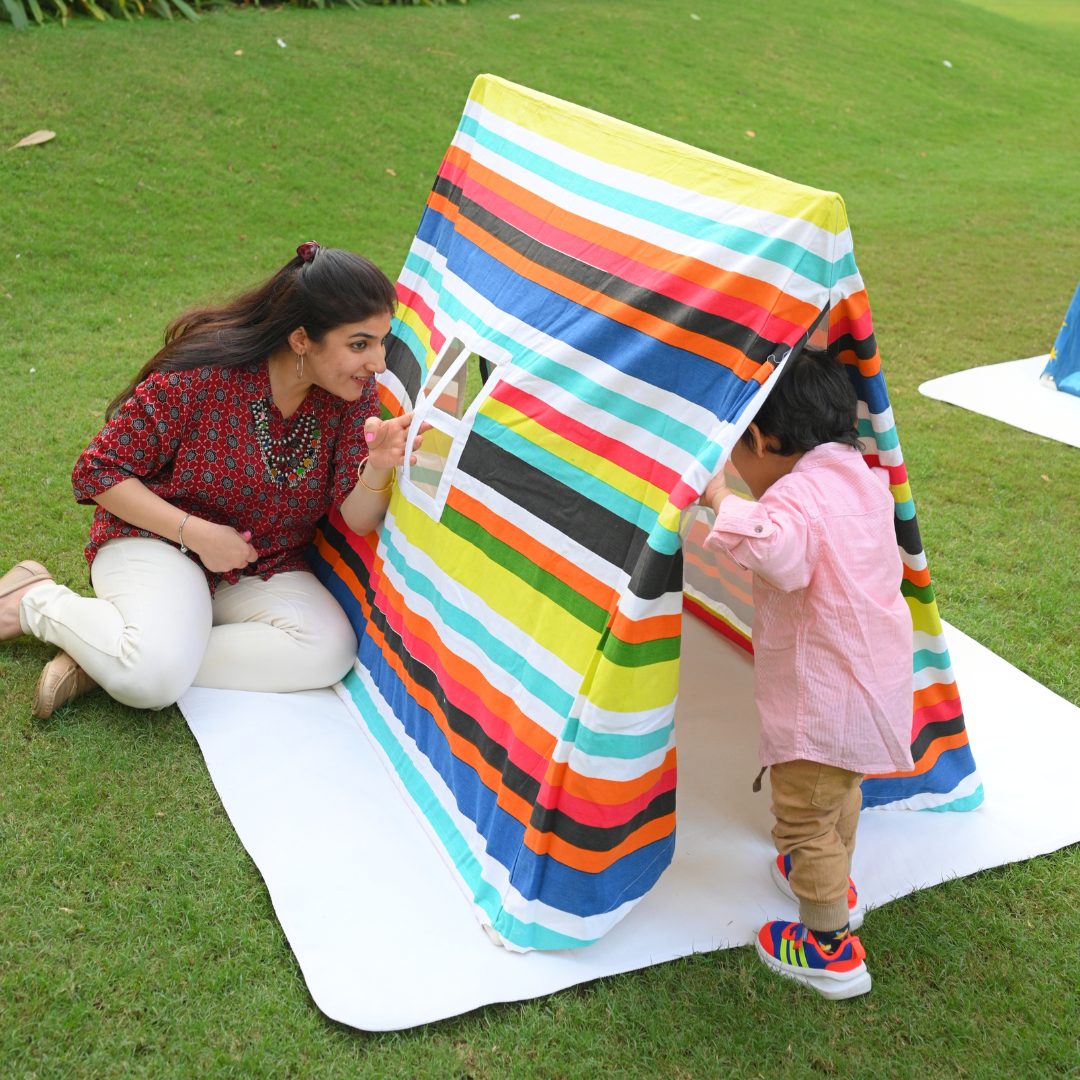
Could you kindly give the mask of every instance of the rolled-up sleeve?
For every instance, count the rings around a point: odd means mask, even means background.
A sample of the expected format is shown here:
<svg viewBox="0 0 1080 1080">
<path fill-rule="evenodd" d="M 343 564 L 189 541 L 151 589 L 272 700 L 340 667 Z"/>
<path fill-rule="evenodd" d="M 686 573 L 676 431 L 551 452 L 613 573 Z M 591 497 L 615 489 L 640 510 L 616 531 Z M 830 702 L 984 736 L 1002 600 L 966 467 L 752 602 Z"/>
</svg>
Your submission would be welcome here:
<svg viewBox="0 0 1080 1080">
<path fill-rule="evenodd" d="M 145 481 L 151 480 L 172 464 L 182 440 L 187 408 L 186 395 L 181 385 L 181 378 L 175 374 L 155 373 L 139 384 L 133 395 L 106 424 L 79 458 L 73 469 L 72 480 L 76 501 L 86 504 L 94 503 L 96 496 L 133 476 Z"/>
<path fill-rule="evenodd" d="M 334 452 L 333 485 L 332 503 L 336 508 L 347 498 L 358 482 L 358 470 L 369 454 L 365 437 L 365 422 L 370 417 L 380 415 L 380 404 L 376 384 L 372 378 L 362 398 L 349 404 L 342 414 L 341 427 L 337 437 Z"/>
<path fill-rule="evenodd" d="M 729 495 L 722 501 L 713 527 L 705 542 L 705 548 L 725 551 L 739 565 L 756 573 L 783 593 L 805 588 L 809 583 L 813 568 L 816 547 L 811 522 L 796 504 L 781 493 L 774 494 L 771 489 L 760 502 L 752 502 L 735 495 Z"/>
</svg>

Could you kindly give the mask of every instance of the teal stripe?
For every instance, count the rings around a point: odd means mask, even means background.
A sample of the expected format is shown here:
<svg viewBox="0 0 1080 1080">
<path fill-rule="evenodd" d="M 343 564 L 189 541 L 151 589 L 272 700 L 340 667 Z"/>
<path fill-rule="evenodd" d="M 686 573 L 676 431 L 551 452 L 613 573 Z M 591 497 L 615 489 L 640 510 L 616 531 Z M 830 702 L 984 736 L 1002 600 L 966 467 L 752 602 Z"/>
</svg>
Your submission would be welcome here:
<svg viewBox="0 0 1080 1080">
<path fill-rule="evenodd" d="M 681 540 L 678 533 L 665 527 L 657 520 L 650 533 L 648 539 L 648 545 L 658 552 L 667 555 L 673 555 L 681 546 Z"/>
<path fill-rule="evenodd" d="M 528 463 L 640 528 L 650 532 L 658 516 L 651 508 L 527 439 L 482 413 L 476 415 L 472 430 Z"/>
<path fill-rule="evenodd" d="M 915 517 L 915 510 L 913 500 L 909 499 L 895 503 L 894 513 L 897 518 L 905 521 L 910 520 Z"/>
<path fill-rule="evenodd" d="M 485 339 L 506 349 L 514 358 L 514 364 L 552 383 L 586 403 L 648 431 L 667 442 L 696 457 L 709 445 L 707 437 L 696 429 L 659 410 L 643 404 L 607 388 L 584 375 L 527 348 L 510 336 L 493 329 L 449 292 L 444 291 L 443 277 L 430 262 L 411 251 L 406 260 L 406 268 L 426 280 L 440 295 L 440 307 L 453 318 L 469 325 Z"/>
<path fill-rule="evenodd" d="M 572 742 L 577 749 L 592 756 L 634 760 L 667 747 L 674 727 L 673 722 L 655 731 L 640 735 L 616 734 L 597 732 L 583 725 L 576 716 L 568 720 L 560 739 L 565 742 Z"/>
<path fill-rule="evenodd" d="M 579 939 L 562 934 L 534 923 L 524 923 L 504 910 L 498 891 L 483 877 L 482 866 L 448 812 L 386 723 L 355 669 L 351 669 L 342 681 L 369 729 L 389 759 L 397 775 L 439 838 L 476 902 L 484 911 L 502 936 L 520 946 L 547 949 L 575 948 L 591 944 L 593 939 Z"/>
<path fill-rule="evenodd" d="M 746 255 L 781 264 L 827 289 L 838 279 L 856 273 L 853 253 L 849 252 L 833 263 L 789 240 L 774 237 L 672 207 L 589 178 L 555 163 L 486 128 L 473 117 L 464 116 L 458 128 L 493 152 L 562 188 L 601 204 L 680 233 L 694 240 L 706 240 Z"/>
<path fill-rule="evenodd" d="M 980 806 L 984 800 L 984 791 L 982 783 L 978 787 L 971 795 L 957 799 L 942 805 L 922 809 L 927 812 L 965 812 L 973 810 Z"/>
<path fill-rule="evenodd" d="M 422 375 L 426 372 L 425 361 L 427 350 L 413 328 L 395 318 L 392 328 L 392 333 L 397 337 L 409 348 L 415 359 Z"/>
<path fill-rule="evenodd" d="M 396 528 L 383 528 L 382 539 L 386 546 L 387 558 L 403 577 L 407 588 L 430 601 L 444 624 L 478 646 L 490 660 L 516 679 L 531 693 L 550 707 L 560 716 L 568 716 L 575 699 L 549 677 L 538 670 L 512 648 L 489 632 L 482 622 L 450 602 L 428 577 L 408 563 L 404 553 L 394 544 L 395 536 L 401 534 Z"/>
<path fill-rule="evenodd" d="M 913 672 L 918 672 L 928 667 L 944 670 L 951 666 L 951 660 L 947 650 L 939 653 L 924 649 L 914 652 L 914 663 Z"/>
<path fill-rule="evenodd" d="M 879 432 L 875 431 L 869 419 L 861 418 L 858 421 L 858 432 L 861 438 L 873 438 L 879 451 L 885 451 L 895 449 L 900 445 L 895 425 L 885 431 Z"/>
</svg>

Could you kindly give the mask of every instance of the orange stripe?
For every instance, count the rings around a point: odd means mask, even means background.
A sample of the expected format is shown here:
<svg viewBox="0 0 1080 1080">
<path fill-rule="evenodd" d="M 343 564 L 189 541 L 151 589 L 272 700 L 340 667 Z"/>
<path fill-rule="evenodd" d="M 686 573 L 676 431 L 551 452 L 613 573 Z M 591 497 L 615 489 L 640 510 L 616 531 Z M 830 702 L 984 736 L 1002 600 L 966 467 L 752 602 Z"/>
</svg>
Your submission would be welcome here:
<svg viewBox="0 0 1080 1080">
<path fill-rule="evenodd" d="M 902 577 L 918 587 L 922 588 L 930 585 L 931 581 L 928 567 L 918 570 L 912 569 L 905 564 Z"/>
<path fill-rule="evenodd" d="M 874 774 L 875 778 L 898 778 L 922 775 L 928 772 L 937 762 L 941 754 L 947 750 L 953 749 L 968 744 L 968 737 L 966 731 L 949 736 L 946 736 L 933 740 L 916 765 L 915 769 L 909 772 L 899 772 Z"/>
<path fill-rule="evenodd" d="M 586 598 L 606 611 L 610 611 L 618 601 L 618 593 L 562 556 L 552 551 L 529 534 L 493 512 L 481 503 L 452 485 L 447 500 L 448 505 L 471 519 L 492 535 L 520 553 L 538 566 L 547 571 Z"/>
<path fill-rule="evenodd" d="M 539 854 L 549 854 L 564 865 L 580 871 L 595 873 L 606 869 L 622 857 L 670 834 L 675 827 L 675 814 L 671 813 L 646 823 L 610 851 L 598 852 L 576 847 L 552 833 L 539 833 L 531 827 L 526 830 L 524 841 L 529 848 Z"/>
<path fill-rule="evenodd" d="M 947 684 L 934 683 L 914 692 L 913 697 L 913 707 L 915 711 L 919 709 L 945 702 L 959 699 L 958 689 L 955 681 Z"/>
<path fill-rule="evenodd" d="M 626 617 L 622 612 L 617 610 L 610 626 L 612 633 L 622 641 L 631 644 L 637 644 L 658 639 L 677 637 L 681 634 L 681 614 L 656 616 L 634 621 Z"/>
<path fill-rule="evenodd" d="M 457 232 L 516 273 L 589 309 L 635 329 L 658 340 L 712 360 L 728 368 L 743 381 L 766 378 L 772 367 L 755 362 L 736 349 L 712 338 L 686 330 L 579 284 L 533 262 L 459 214 L 457 206 L 433 192 L 428 204 L 453 222 Z M 762 367 L 769 368 L 762 376 Z"/>
<path fill-rule="evenodd" d="M 572 770 L 567 763 L 550 761 L 545 781 L 551 788 L 560 788 L 572 796 L 595 803 L 610 806 L 621 805 L 647 792 L 658 783 L 662 773 L 676 767 L 676 752 L 674 746 L 667 753 L 662 764 L 642 776 L 626 781 L 617 781 L 585 776 Z"/>
</svg>

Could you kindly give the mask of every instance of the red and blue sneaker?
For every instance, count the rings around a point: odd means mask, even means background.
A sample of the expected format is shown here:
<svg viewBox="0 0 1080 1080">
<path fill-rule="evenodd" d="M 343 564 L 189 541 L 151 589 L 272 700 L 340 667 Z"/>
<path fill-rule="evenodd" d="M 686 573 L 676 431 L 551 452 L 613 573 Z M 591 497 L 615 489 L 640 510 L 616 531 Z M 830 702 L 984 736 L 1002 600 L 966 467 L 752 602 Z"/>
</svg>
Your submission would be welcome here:
<svg viewBox="0 0 1080 1080">
<path fill-rule="evenodd" d="M 859 938 L 847 931 L 831 951 L 825 951 L 810 930 L 801 923 L 776 920 L 765 924 L 759 932 L 756 942 L 757 951 L 762 961 L 774 971 L 810 987 L 829 1000 L 842 1000 L 869 993 L 872 983 L 865 962 L 865 951 Z"/>
<path fill-rule="evenodd" d="M 778 888 L 788 897 L 798 903 L 798 899 L 791 888 L 788 878 L 791 867 L 791 855 L 777 855 L 776 859 L 771 866 L 771 871 L 773 879 Z M 853 932 L 862 927 L 864 916 L 864 910 L 858 906 L 858 896 L 856 887 L 849 876 L 848 887 L 849 928 Z"/>
</svg>

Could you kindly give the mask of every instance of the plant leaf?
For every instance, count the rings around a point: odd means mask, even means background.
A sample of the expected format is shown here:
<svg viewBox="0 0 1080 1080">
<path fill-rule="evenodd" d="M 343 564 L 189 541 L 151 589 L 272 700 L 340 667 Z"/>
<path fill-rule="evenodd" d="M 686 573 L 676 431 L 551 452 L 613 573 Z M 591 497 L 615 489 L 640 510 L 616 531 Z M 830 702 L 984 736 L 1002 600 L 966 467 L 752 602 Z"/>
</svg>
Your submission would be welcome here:
<svg viewBox="0 0 1080 1080">
<path fill-rule="evenodd" d="M 181 13 L 191 21 L 198 22 L 199 16 L 189 4 L 184 0 L 170 0 Z"/>
<path fill-rule="evenodd" d="M 28 25 L 28 20 L 20 0 L 3 0 L 4 6 L 10 16 L 15 29 L 19 31 L 25 30 Z"/>
<path fill-rule="evenodd" d="M 38 24 L 43 26 L 44 20 L 41 9 L 37 0 L 27 0 L 31 12 Z"/>
<path fill-rule="evenodd" d="M 52 0 L 52 2 L 57 9 L 65 25 L 70 12 L 64 0 Z"/>
<path fill-rule="evenodd" d="M 111 17 L 95 3 L 94 0 L 81 0 L 88 12 L 100 21 L 105 21 Z"/>
<path fill-rule="evenodd" d="M 159 15 L 168 20 L 172 19 L 172 12 L 166 0 L 153 0 L 152 7 Z"/>
</svg>

